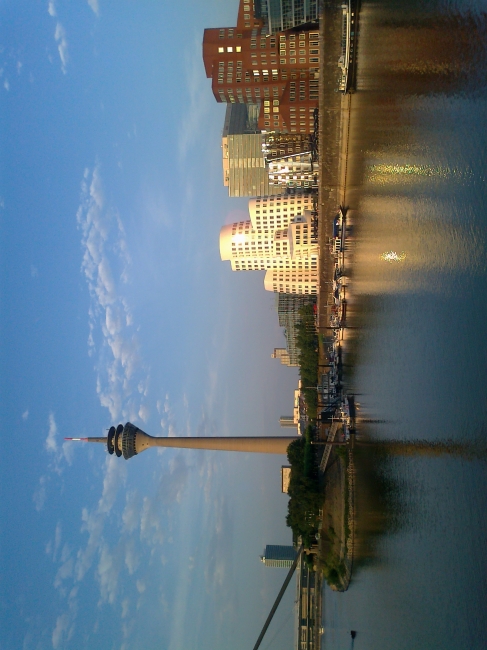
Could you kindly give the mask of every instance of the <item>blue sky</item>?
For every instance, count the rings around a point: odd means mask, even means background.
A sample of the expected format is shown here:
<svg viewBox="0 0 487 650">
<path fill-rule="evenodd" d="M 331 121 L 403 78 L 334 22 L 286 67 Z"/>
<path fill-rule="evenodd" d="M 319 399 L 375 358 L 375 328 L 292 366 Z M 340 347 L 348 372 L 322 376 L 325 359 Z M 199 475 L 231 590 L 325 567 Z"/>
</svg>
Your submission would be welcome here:
<svg viewBox="0 0 487 650">
<path fill-rule="evenodd" d="M 284 458 L 169 450 L 146 454 L 127 462 L 106 455 L 101 447 L 62 443 L 65 435 L 101 435 L 108 426 L 129 419 L 153 435 L 253 435 L 279 432 L 278 415 L 290 413 L 297 374 L 270 359 L 271 350 L 284 342 L 273 307 L 273 296 L 264 292 L 262 273 L 233 273 L 219 260 L 218 236 L 221 225 L 246 216 L 246 202 L 229 198 L 222 184 L 220 138 L 225 108 L 215 102 L 200 59 L 203 28 L 235 24 L 238 2 L 65 0 L 38 2 L 6 1 L 0 2 L 0 162 L 1 412 L 3 423 L 1 470 L 1 648 L 215 648 L 240 650 L 253 644 L 284 575 L 262 566 L 258 558 L 266 543 L 290 543 L 290 531 L 285 527 L 286 497 L 280 493 L 279 470 Z M 292 647 L 292 598 L 289 593 L 270 636 L 280 648 Z"/>
</svg>

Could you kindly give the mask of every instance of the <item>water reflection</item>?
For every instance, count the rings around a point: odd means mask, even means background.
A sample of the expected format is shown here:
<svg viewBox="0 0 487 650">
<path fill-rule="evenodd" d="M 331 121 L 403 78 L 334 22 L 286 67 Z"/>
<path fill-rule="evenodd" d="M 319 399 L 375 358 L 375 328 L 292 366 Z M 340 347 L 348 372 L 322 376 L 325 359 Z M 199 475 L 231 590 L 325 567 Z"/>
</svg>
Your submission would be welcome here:
<svg viewBox="0 0 487 650">
<path fill-rule="evenodd" d="M 487 258 L 487 24 L 484 3 L 443 0 L 432 2 L 382 0 L 362 3 L 359 43 L 358 91 L 352 99 L 346 203 L 353 236 L 347 259 L 348 290 L 346 352 L 344 358 L 346 385 L 357 394 L 362 407 L 360 432 L 366 444 L 356 445 L 356 575 L 345 594 L 325 593 L 323 647 L 350 648 L 350 630 L 358 630 L 357 647 L 386 650 L 484 648 L 487 559 L 484 549 L 487 538 L 487 392 L 487 347 L 485 337 L 487 314 L 486 262 Z M 385 262 L 383 254 L 406 255 L 401 261 Z"/>
<path fill-rule="evenodd" d="M 460 442 L 453 440 L 396 440 L 390 439 L 376 440 L 362 436 L 357 439 L 354 449 L 354 461 L 356 472 L 356 521 L 354 563 L 355 577 L 360 569 L 381 561 L 379 546 L 382 537 L 403 531 L 413 523 L 415 514 L 411 504 L 410 493 L 410 488 L 398 480 L 394 465 L 396 457 L 439 459 L 447 456 L 469 461 L 487 461 L 487 442 L 484 436 L 468 442 Z"/>
</svg>

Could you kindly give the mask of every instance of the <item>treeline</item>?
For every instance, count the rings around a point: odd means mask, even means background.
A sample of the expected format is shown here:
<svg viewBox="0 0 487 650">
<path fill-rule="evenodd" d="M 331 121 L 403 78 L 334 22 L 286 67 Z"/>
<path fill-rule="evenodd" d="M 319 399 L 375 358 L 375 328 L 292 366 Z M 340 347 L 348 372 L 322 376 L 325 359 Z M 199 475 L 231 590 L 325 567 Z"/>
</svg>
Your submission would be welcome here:
<svg viewBox="0 0 487 650">
<path fill-rule="evenodd" d="M 298 360 L 303 388 L 303 394 L 307 407 L 309 419 L 315 419 L 317 414 L 317 392 L 316 388 L 318 381 L 318 335 L 316 330 L 314 308 L 314 304 L 307 304 L 299 309 L 300 319 L 296 326 L 296 341 L 299 352 Z"/>
<path fill-rule="evenodd" d="M 311 443 L 314 432 L 313 426 L 308 426 L 304 436 L 295 440 L 289 445 L 287 453 L 289 463 L 291 467 L 290 481 L 288 491 L 289 496 L 288 513 L 286 520 L 287 525 L 292 529 L 294 540 L 301 536 L 305 547 L 309 547 L 314 542 L 319 523 L 319 509 L 321 505 L 322 498 L 319 490 L 318 475 L 315 456 L 315 448 Z"/>
</svg>

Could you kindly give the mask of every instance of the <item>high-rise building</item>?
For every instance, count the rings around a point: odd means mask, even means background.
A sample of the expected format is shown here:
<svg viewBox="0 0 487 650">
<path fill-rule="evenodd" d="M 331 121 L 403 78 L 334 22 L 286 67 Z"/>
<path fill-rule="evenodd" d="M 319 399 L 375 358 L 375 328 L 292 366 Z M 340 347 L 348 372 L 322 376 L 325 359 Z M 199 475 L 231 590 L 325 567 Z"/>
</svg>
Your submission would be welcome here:
<svg viewBox="0 0 487 650">
<path fill-rule="evenodd" d="M 318 0 L 254 0 L 254 17 L 262 19 L 270 34 L 291 29 L 311 23 L 316 26 L 319 18 L 318 9 Z"/>
<path fill-rule="evenodd" d="M 225 116 L 224 126 L 222 134 L 222 161 L 224 186 L 228 187 L 229 196 L 233 197 L 256 196 L 265 196 L 271 194 L 276 194 L 281 191 L 277 184 L 270 185 L 268 171 L 263 152 L 264 137 L 257 125 L 260 108 L 260 103 L 256 104 L 228 104 Z"/>
<path fill-rule="evenodd" d="M 266 545 L 264 553 L 261 557 L 262 563 L 270 567 L 290 568 L 295 560 L 297 553 L 296 549 L 292 546 L 276 545 Z"/>
<path fill-rule="evenodd" d="M 314 167 L 311 153 L 303 153 L 271 160 L 268 164 L 268 174 L 270 187 L 279 186 L 281 192 L 288 188 L 293 189 L 303 189 L 308 192 L 318 187 L 318 176 L 316 167 Z"/>
<path fill-rule="evenodd" d="M 298 426 L 297 425 L 294 421 L 294 417 L 292 416 L 280 416 L 279 421 L 281 427 L 288 428 L 295 428 Z"/>
<path fill-rule="evenodd" d="M 291 365 L 299 365 L 299 350 L 297 346 L 296 335 L 296 326 L 300 319 L 299 311 L 302 307 L 311 303 L 315 302 L 315 297 L 311 296 L 284 294 L 286 293 L 279 293 L 276 297 L 276 308 L 278 315 L 279 325 L 284 328 L 284 333 L 286 340 L 286 345 L 290 360 Z"/>
<path fill-rule="evenodd" d="M 229 104 L 226 108 L 222 137 L 235 134 L 253 134 L 260 133 L 258 126 L 258 118 L 260 110 L 260 102 L 256 104 Z"/>
<path fill-rule="evenodd" d="M 249 213 L 252 226 L 253 229 L 263 231 L 267 230 L 272 231 L 282 228 L 287 228 L 294 217 L 299 215 L 303 215 L 306 210 L 312 210 L 313 204 L 313 197 L 309 194 L 304 193 L 290 196 L 285 194 L 280 194 L 273 196 L 266 196 L 249 200 Z"/>
<path fill-rule="evenodd" d="M 249 0 L 240 0 L 236 27 L 205 29 L 203 40 L 203 60 L 207 77 L 212 79 L 212 91 L 217 101 L 233 104 L 261 104 L 258 122 L 259 129 L 276 130 L 292 133 L 312 133 L 314 129 L 314 110 L 318 107 L 319 47 L 319 32 L 307 30 L 270 34 L 262 19 L 255 18 Z"/>
<path fill-rule="evenodd" d="M 304 199 L 295 197 L 290 202 L 283 195 L 252 200 L 249 204 L 250 220 L 237 222 L 223 226 L 220 232 L 220 253 L 222 261 L 230 261 L 232 270 L 267 270 L 265 285 L 266 290 L 290 293 L 317 294 L 319 249 L 311 211 L 302 209 L 309 205 L 311 199 L 307 195 Z"/>
<path fill-rule="evenodd" d="M 318 291 L 319 279 L 317 270 L 292 270 L 270 269 L 265 273 L 264 284 L 265 290 L 277 293 L 316 295 Z"/>
<path fill-rule="evenodd" d="M 296 365 L 291 363 L 290 357 L 286 348 L 275 348 L 272 354 L 271 353 L 271 358 L 275 359 L 279 359 L 282 365 L 289 366 Z M 285 425 L 280 425 L 283 426 Z"/>
<path fill-rule="evenodd" d="M 277 159 L 288 157 L 297 154 L 311 153 L 312 149 L 311 137 L 309 134 L 287 133 L 281 133 L 272 131 L 264 134 L 264 141 L 263 150 L 266 162 Z"/>
<path fill-rule="evenodd" d="M 230 261 L 232 270 L 238 271 L 249 270 L 266 270 L 270 269 L 288 271 L 317 272 L 319 255 L 318 247 L 311 238 L 310 230 L 305 230 L 306 216 L 296 216 L 287 228 L 272 231 L 268 230 L 253 230 L 251 221 L 236 222 L 222 227 L 220 234 L 220 253 L 222 261 Z"/>
</svg>

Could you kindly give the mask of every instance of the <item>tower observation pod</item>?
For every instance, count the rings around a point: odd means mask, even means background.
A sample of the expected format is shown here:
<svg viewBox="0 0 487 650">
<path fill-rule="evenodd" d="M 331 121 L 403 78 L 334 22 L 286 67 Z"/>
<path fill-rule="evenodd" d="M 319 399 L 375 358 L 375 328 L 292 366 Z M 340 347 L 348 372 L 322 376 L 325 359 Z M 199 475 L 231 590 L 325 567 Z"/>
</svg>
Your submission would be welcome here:
<svg viewBox="0 0 487 650">
<path fill-rule="evenodd" d="M 153 447 L 166 447 L 247 452 L 253 453 L 286 454 L 289 444 L 299 436 L 276 437 L 272 436 L 238 437 L 152 437 L 128 421 L 125 425 L 119 424 L 115 429 L 114 425 L 109 429 L 107 437 L 65 438 L 65 440 L 92 442 L 105 444 L 109 454 L 114 454 L 118 457 L 123 456 L 127 460 L 147 449 Z"/>
</svg>

